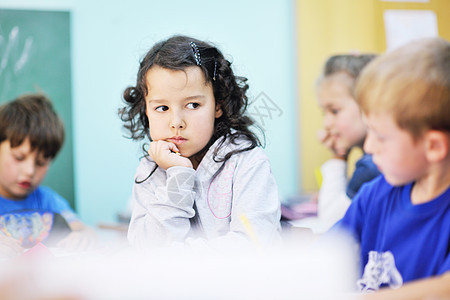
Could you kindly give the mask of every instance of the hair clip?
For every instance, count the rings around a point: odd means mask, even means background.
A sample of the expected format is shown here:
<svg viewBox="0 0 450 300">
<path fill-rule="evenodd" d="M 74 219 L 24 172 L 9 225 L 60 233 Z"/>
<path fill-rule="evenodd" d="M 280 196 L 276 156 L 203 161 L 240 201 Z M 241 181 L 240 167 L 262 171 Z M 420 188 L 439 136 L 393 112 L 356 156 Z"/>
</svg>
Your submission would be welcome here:
<svg viewBox="0 0 450 300">
<path fill-rule="evenodd" d="M 214 68 L 213 79 L 215 82 L 216 78 L 216 74 L 217 62 L 214 58 Z"/>
<path fill-rule="evenodd" d="M 191 46 L 193 51 L 195 60 L 197 65 L 199 66 L 201 65 L 201 61 L 200 52 L 195 42 L 190 42 L 190 46 Z"/>
</svg>

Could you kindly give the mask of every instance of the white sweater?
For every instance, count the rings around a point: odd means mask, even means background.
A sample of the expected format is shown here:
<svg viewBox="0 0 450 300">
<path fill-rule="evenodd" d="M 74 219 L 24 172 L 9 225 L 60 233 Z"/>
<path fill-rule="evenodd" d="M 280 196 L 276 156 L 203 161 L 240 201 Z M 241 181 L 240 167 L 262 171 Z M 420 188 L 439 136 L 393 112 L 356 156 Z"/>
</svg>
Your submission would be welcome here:
<svg viewBox="0 0 450 300">
<path fill-rule="evenodd" d="M 135 183 L 133 189 L 133 202 L 132 215 L 128 233 L 129 242 L 138 250 L 145 250 L 157 246 L 167 246 L 179 242 L 193 245 L 206 243 L 218 247 L 249 243 L 250 240 L 263 246 L 280 239 L 280 202 L 276 183 L 271 171 L 269 160 L 260 147 L 231 156 L 220 173 L 214 178 L 213 176 L 222 164 L 213 161 L 213 154 L 219 140 L 210 147 L 196 170 L 185 167 L 174 167 L 164 170 L 158 167 L 152 176 L 142 183 Z M 141 161 L 136 173 L 136 181 L 143 181 L 155 167 L 155 162 L 146 156 Z M 236 149 L 245 147 L 247 142 L 235 145 L 226 141 L 218 153 L 217 159 Z"/>
<path fill-rule="evenodd" d="M 310 228 L 315 233 L 320 234 L 327 231 L 338 221 L 344 216 L 351 203 L 351 201 L 346 194 L 347 179 L 346 174 L 347 167 L 345 161 L 340 159 L 330 159 L 321 166 L 322 182 L 318 197 L 318 216 L 306 218 L 289 222 L 292 226 L 297 227 Z"/>
<path fill-rule="evenodd" d="M 346 175 L 347 165 L 346 161 L 339 159 L 330 159 L 323 164 L 321 168 L 322 177 L 323 177 L 322 185 L 319 192 L 318 205 L 318 216 L 323 226 L 324 232 L 330 228 L 345 215 L 346 212 L 351 203 L 351 199 L 346 195 L 347 179 Z"/>
</svg>

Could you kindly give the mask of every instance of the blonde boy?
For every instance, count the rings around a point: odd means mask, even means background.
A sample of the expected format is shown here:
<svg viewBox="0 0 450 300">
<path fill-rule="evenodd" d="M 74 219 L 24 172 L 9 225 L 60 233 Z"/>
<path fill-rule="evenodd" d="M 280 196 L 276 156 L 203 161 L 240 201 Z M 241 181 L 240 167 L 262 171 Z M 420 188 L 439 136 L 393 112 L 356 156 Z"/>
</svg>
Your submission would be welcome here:
<svg viewBox="0 0 450 300">
<path fill-rule="evenodd" d="M 361 279 L 357 282 L 361 291 L 375 291 L 386 286 L 397 288 L 408 282 L 414 282 L 394 292 L 400 297 L 401 293 L 414 292 L 401 295 L 409 299 L 449 293 L 448 286 L 450 266 L 450 80 L 450 43 L 440 38 L 433 38 L 414 41 L 376 59 L 363 70 L 356 87 L 356 98 L 366 119 L 368 127 L 368 133 L 364 146 L 365 151 L 373 155 L 373 160 L 383 175 L 362 187 L 338 227 L 350 232 L 361 245 Z M 417 280 L 420 288 L 413 288 Z M 420 279 L 435 277 L 426 281 Z M 384 294 L 383 298 L 388 299 L 388 295 Z M 436 280 L 443 280 L 439 285 Z"/>
<path fill-rule="evenodd" d="M 44 240 L 48 236 L 51 225 L 49 221 L 50 213 L 56 213 L 64 218 L 71 231 L 67 236 L 60 240 L 57 246 L 72 249 L 85 249 L 95 241 L 95 236 L 90 228 L 80 222 L 66 200 L 49 188 L 40 186 L 52 161 L 59 151 L 64 141 L 64 128 L 51 103 L 45 96 L 37 94 L 28 94 L 0 106 L 0 257 L 9 257 L 14 256 L 22 252 L 23 248 Z M 52 219 L 54 225 L 56 219 Z"/>
</svg>

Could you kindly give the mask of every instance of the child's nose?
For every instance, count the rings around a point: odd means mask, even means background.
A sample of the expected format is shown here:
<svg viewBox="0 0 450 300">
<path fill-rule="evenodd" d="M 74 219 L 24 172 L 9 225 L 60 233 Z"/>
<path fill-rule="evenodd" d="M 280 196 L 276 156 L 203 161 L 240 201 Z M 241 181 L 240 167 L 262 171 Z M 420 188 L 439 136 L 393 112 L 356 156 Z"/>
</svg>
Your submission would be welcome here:
<svg viewBox="0 0 450 300">
<path fill-rule="evenodd" d="M 36 169 L 36 165 L 34 160 L 32 159 L 28 159 L 24 161 L 22 167 L 22 171 L 23 171 L 25 175 L 30 176 L 34 175 Z"/>
<path fill-rule="evenodd" d="M 174 129 L 184 129 L 185 127 L 185 122 L 184 122 L 182 117 L 178 114 L 174 114 L 172 118 L 170 126 Z"/>
<path fill-rule="evenodd" d="M 323 121 L 323 125 L 325 129 L 329 129 L 332 128 L 334 120 L 332 116 L 329 114 L 325 114 L 324 117 Z"/>
</svg>

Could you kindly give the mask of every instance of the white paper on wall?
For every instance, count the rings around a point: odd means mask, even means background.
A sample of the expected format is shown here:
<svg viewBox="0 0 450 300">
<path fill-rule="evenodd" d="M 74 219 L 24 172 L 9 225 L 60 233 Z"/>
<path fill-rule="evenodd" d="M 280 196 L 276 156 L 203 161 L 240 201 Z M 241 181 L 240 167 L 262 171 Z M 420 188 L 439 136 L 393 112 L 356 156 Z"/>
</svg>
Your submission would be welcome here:
<svg viewBox="0 0 450 300">
<path fill-rule="evenodd" d="M 428 37 L 434 37 L 438 36 L 437 16 L 434 11 L 430 10 L 384 10 L 384 19 L 386 38 L 386 42 L 387 52 L 414 39 Z"/>
<path fill-rule="evenodd" d="M 380 0 L 383 2 L 410 2 L 423 3 L 427 3 L 430 1 L 428 0 Z"/>
</svg>

